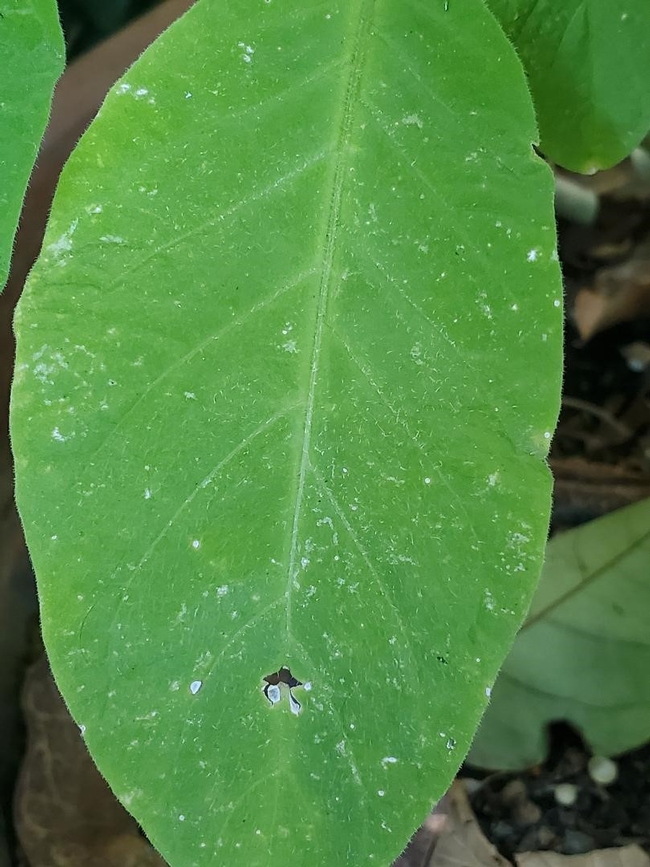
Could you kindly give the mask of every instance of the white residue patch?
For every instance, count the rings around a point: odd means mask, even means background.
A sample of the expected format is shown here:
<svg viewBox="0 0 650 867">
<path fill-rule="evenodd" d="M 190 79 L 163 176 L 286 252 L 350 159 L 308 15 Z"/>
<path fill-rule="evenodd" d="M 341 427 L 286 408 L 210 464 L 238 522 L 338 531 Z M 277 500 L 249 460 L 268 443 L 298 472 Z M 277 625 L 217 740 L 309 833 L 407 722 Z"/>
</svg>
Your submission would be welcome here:
<svg viewBox="0 0 650 867">
<path fill-rule="evenodd" d="M 78 226 L 78 219 L 74 219 L 67 230 L 60 236 L 58 240 L 49 244 L 47 250 L 54 258 L 60 260 L 63 258 L 64 254 L 70 251 L 72 247 L 72 238 Z"/>
<path fill-rule="evenodd" d="M 179 690 L 180 688 L 180 681 L 176 680 L 170 683 L 170 691 L 174 691 L 175 692 Z"/>
<path fill-rule="evenodd" d="M 252 55 L 254 54 L 254 50 L 252 46 L 248 45 L 243 42 L 239 42 L 238 47 L 244 50 L 243 54 L 241 56 L 242 60 L 247 63 L 251 63 L 252 59 Z"/>
<path fill-rule="evenodd" d="M 488 476 L 488 487 L 492 487 L 496 486 L 500 476 L 500 474 L 498 470 Z"/>
<path fill-rule="evenodd" d="M 202 687 L 203 682 L 200 680 L 196 680 L 191 682 L 189 688 L 192 695 L 196 695 Z"/>
<path fill-rule="evenodd" d="M 105 243 L 116 244 L 122 244 L 126 243 L 124 238 L 119 236 L 111 235 L 104 235 L 100 237 L 100 241 Z"/>
<path fill-rule="evenodd" d="M 135 90 L 134 94 L 136 98 L 141 98 L 145 96 L 149 93 L 148 89 L 145 87 L 140 87 Z"/>
<path fill-rule="evenodd" d="M 144 493 L 144 499 L 147 499 L 145 500 L 151 499 L 152 495 L 152 492 L 150 488 L 145 488 Z"/>
<path fill-rule="evenodd" d="M 336 744 L 336 749 L 339 754 L 346 759 L 349 765 L 353 778 L 357 784 L 361 785 L 361 779 L 356 765 L 348 753 L 345 741 L 341 741 Z"/>
<path fill-rule="evenodd" d="M 193 392 L 185 391 L 184 393 L 184 397 L 189 400 L 195 400 L 197 395 Z"/>
<path fill-rule="evenodd" d="M 271 705 L 274 705 L 280 701 L 281 695 L 280 686 L 273 684 L 275 685 L 269 685 L 266 691 L 266 695 Z"/>
<path fill-rule="evenodd" d="M 60 431 L 58 427 L 56 427 L 52 430 L 51 437 L 57 442 L 66 442 L 68 439 L 68 437 L 65 437 Z"/>
<path fill-rule="evenodd" d="M 530 250 L 529 250 L 527 254 L 527 261 L 529 262 L 533 262 L 537 261 L 538 257 L 538 250 L 534 248 Z"/>
<path fill-rule="evenodd" d="M 282 345 L 282 349 L 286 352 L 293 353 L 298 353 L 297 345 L 295 340 L 291 340 L 286 342 Z"/>
<path fill-rule="evenodd" d="M 229 585 L 222 585 L 216 588 L 216 592 L 218 597 L 222 597 L 226 595 L 229 591 Z"/>
<path fill-rule="evenodd" d="M 115 89 L 116 94 L 123 94 L 128 93 L 131 89 L 131 85 L 126 82 L 121 82 Z"/>
<path fill-rule="evenodd" d="M 414 125 L 421 129 L 424 127 L 423 121 L 421 119 L 417 114 L 411 114 L 403 117 L 401 122 L 405 125 L 410 126 Z"/>
<path fill-rule="evenodd" d="M 80 735 L 81 733 L 82 737 L 85 735 L 86 730 L 86 726 L 82 724 L 80 724 L 79 727 Z"/>
<path fill-rule="evenodd" d="M 384 768 L 388 767 L 390 765 L 395 764 L 399 761 L 396 757 L 392 756 L 387 756 L 381 760 L 381 763 Z"/>
<path fill-rule="evenodd" d="M 493 611 L 495 606 L 494 598 L 492 594 L 489 590 L 485 590 L 485 606 L 488 611 Z"/>
<path fill-rule="evenodd" d="M 300 704 L 295 698 L 289 689 L 289 699 L 291 712 L 295 715 L 299 715 L 301 708 Z"/>
<path fill-rule="evenodd" d="M 303 686 L 304 690 L 307 691 L 311 691 L 312 687 L 312 683 L 308 681 L 309 682 L 304 683 Z"/>
</svg>

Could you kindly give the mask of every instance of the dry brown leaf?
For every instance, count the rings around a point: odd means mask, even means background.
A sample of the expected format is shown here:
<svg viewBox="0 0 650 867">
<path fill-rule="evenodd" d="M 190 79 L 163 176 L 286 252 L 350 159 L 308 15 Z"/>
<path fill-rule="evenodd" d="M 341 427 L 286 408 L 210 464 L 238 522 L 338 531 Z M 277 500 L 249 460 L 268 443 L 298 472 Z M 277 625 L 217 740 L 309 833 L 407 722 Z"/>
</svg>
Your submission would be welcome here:
<svg viewBox="0 0 650 867">
<path fill-rule="evenodd" d="M 16 792 L 14 809 L 16 830 L 29 867 L 165 867 L 165 863 L 141 834 L 135 821 L 117 801 L 92 762 L 77 726 L 70 716 L 51 675 L 44 655 L 28 670 L 23 693 L 23 703 L 27 733 L 27 749 Z"/>
<path fill-rule="evenodd" d="M 462 783 L 455 780 L 447 796 L 446 813 L 438 816 L 437 840 L 428 867 L 511 867 L 510 862 L 501 856 L 496 849 L 483 834 L 470 805 Z"/>
<path fill-rule="evenodd" d="M 619 323 L 650 317 L 650 244 L 646 242 L 635 250 L 633 257 L 621 264 L 613 267 L 601 269 L 598 273 L 592 288 L 583 288 L 578 291 L 574 300 L 572 315 L 581 338 L 586 341 L 598 333 Z"/>
<path fill-rule="evenodd" d="M 630 845 L 626 847 L 596 850 L 585 854 L 569 856 L 547 851 L 520 853 L 515 855 L 515 860 L 518 867 L 650 867 L 650 858 L 638 845 Z"/>
</svg>

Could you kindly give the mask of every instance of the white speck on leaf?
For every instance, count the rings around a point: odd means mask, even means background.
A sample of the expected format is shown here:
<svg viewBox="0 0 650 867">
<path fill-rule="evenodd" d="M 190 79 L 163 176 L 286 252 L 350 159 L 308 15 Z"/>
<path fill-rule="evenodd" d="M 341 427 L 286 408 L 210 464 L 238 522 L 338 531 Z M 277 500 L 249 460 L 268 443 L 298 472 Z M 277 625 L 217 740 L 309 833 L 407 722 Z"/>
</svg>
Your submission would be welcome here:
<svg viewBox="0 0 650 867">
<path fill-rule="evenodd" d="M 492 691 L 491 687 L 486 687 L 485 690 L 485 694 L 487 698 L 491 697 Z"/>
<path fill-rule="evenodd" d="M 533 262 L 537 261 L 538 257 L 538 253 L 537 249 L 532 248 L 527 254 L 527 261 L 529 262 Z"/>
<path fill-rule="evenodd" d="M 433 480 L 429 477 L 425 477 L 424 480 L 424 484 L 426 485 L 430 485 L 432 481 Z"/>
<path fill-rule="evenodd" d="M 189 688 L 192 695 L 196 695 L 202 687 L 202 680 L 196 680 L 192 681 Z"/>
<path fill-rule="evenodd" d="M 144 499 L 149 500 L 152 496 L 152 492 L 150 488 L 146 488 L 144 491 Z"/>
<path fill-rule="evenodd" d="M 193 540 L 191 544 L 193 549 L 199 549 L 201 545 L 200 540 L 196 539 L 194 540 Z"/>
<path fill-rule="evenodd" d="M 184 397 L 189 400 L 192 400 L 196 399 L 196 394 L 192 392 L 186 391 L 184 393 Z"/>
<path fill-rule="evenodd" d="M 385 793 L 385 791 L 380 789 L 380 790 L 377 791 L 377 795 L 380 797 L 384 797 Z"/>
<path fill-rule="evenodd" d="M 51 435 L 54 440 L 58 442 L 66 442 L 68 438 L 63 435 L 60 431 L 58 427 L 55 427 L 52 431 Z"/>
<path fill-rule="evenodd" d="M 557 308 L 561 306 L 561 302 L 559 299 L 555 299 L 553 303 L 554 303 L 554 307 L 556 307 Z"/>
<path fill-rule="evenodd" d="M 222 597 L 226 595 L 229 591 L 229 585 L 222 585 L 216 588 L 217 595 L 218 597 Z"/>
<path fill-rule="evenodd" d="M 392 756 L 387 756 L 381 760 L 381 763 L 383 767 L 387 767 L 392 764 L 396 764 L 398 760 L 396 757 Z"/>
</svg>

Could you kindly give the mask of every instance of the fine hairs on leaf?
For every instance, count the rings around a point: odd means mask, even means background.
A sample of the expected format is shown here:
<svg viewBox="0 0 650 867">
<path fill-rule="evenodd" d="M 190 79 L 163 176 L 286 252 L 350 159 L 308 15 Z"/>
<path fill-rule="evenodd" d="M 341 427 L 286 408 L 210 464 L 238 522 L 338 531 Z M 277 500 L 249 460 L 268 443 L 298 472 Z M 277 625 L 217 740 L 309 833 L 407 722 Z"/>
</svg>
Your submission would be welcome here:
<svg viewBox="0 0 650 867">
<path fill-rule="evenodd" d="M 555 245 L 551 171 L 531 152 L 537 133 L 524 73 L 512 48 L 481 0 L 424 3 L 377 0 L 214 2 L 203 0 L 157 41 L 115 86 L 63 172 L 43 247 L 17 313 L 18 358 L 12 410 L 18 500 L 39 583 L 43 631 L 55 677 L 101 771 L 170 865 L 389 865 L 449 783 L 468 748 L 498 668 L 524 616 L 539 573 L 550 507 L 550 477 L 545 460 L 558 409 L 561 362 L 561 289 Z"/>
</svg>

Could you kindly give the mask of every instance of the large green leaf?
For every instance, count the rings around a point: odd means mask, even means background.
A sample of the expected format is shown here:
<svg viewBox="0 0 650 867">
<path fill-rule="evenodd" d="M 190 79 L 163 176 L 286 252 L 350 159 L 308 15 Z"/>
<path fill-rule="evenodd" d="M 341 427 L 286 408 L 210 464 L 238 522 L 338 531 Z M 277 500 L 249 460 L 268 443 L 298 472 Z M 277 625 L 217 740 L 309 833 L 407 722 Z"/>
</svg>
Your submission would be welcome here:
<svg viewBox="0 0 650 867">
<path fill-rule="evenodd" d="M 56 676 L 99 767 L 172 864 L 293 865 L 388 864 L 447 785 L 467 749 L 496 672 L 522 618 L 538 574 L 547 528 L 550 483 L 544 460 L 558 405 L 562 322 L 549 171 L 530 149 L 536 132 L 522 69 L 483 2 L 410 4 L 395 0 L 200 3 L 153 47 L 116 87 L 64 172 L 44 247 L 18 314 L 19 362 L 12 409 L 18 498 L 39 579 L 44 633 Z M 312 689 L 293 689 L 303 709 L 293 715 L 286 683 L 263 693 L 264 679 L 285 665 Z"/>
<path fill-rule="evenodd" d="M 64 62 L 64 49 L 55 0 L 0 0 L 0 54 L 3 70 L 0 79 L 0 291 L 6 282 L 13 240 L 28 180 L 48 118 L 54 85 L 62 70 Z"/>
<path fill-rule="evenodd" d="M 549 722 L 566 719 L 578 727 L 597 754 L 613 755 L 638 746 L 650 739 L 650 685 L 647 674 L 650 662 L 648 562 L 650 554 L 650 499 L 555 537 L 549 544 L 542 577 L 527 622 L 519 634 L 495 685 L 493 696 L 470 753 L 470 761 L 484 767 L 508 769 L 526 767 L 544 759 L 546 752 L 545 727 Z"/>
<path fill-rule="evenodd" d="M 645 0 L 614 2 L 607 0 L 486 0 L 515 46 L 528 74 L 541 134 L 541 149 L 550 159 L 573 171 L 588 172 L 609 167 L 623 159 L 640 143 L 650 128 L 650 4 Z"/>
</svg>

